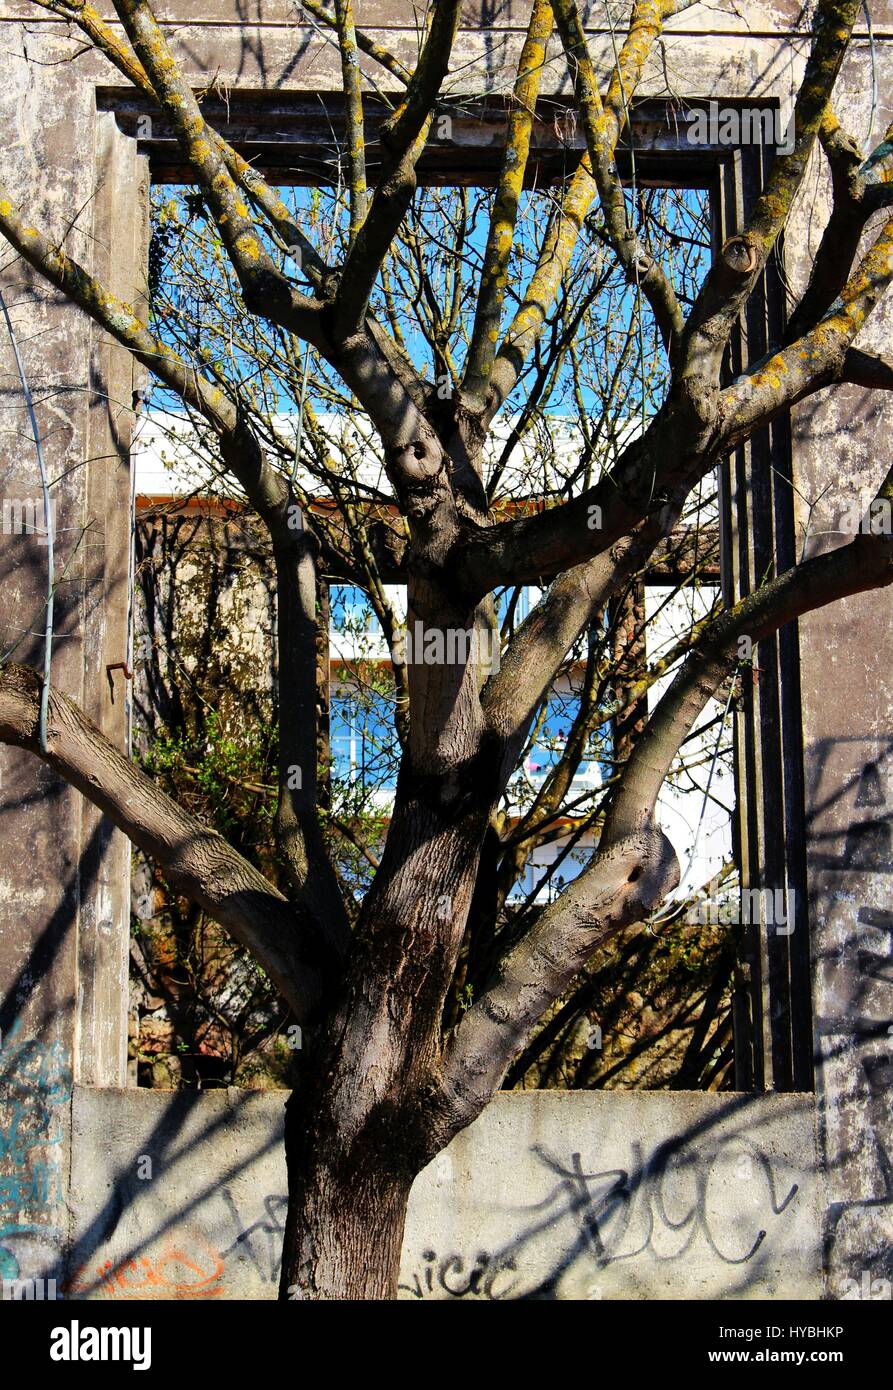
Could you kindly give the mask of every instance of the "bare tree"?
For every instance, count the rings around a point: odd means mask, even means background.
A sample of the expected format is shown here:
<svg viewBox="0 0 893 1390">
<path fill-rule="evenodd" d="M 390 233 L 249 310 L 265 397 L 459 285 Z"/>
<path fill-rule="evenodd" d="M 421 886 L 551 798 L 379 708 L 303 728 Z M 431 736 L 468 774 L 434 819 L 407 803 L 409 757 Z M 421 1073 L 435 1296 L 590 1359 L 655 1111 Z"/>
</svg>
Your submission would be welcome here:
<svg viewBox="0 0 893 1390">
<path fill-rule="evenodd" d="M 286 1144 L 290 1197 L 282 1270 L 282 1295 L 319 1298 L 394 1296 L 408 1193 L 418 1171 L 485 1107 L 544 1016 L 608 940 L 654 912 L 679 881 L 679 864 L 654 815 L 660 787 L 708 701 L 735 677 L 741 637 L 756 643 L 804 612 L 893 579 L 890 528 L 864 528 L 849 542 L 770 578 L 735 606 L 710 613 L 688 633 L 674 679 L 618 766 L 590 862 L 566 889 L 498 943 L 486 985 L 444 1033 L 442 1025 L 470 917 L 487 885 L 493 817 L 547 690 L 572 646 L 671 537 L 690 495 L 729 452 L 799 400 L 843 382 L 890 390 L 893 364 L 852 346 L 893 275 L 889 140 L 866 158 L 834 118 L 830 100 L 861 5 L 818 0 L 809 59 L 795 104 L 792 149 L 776 158 L 747 224 L 722 247 L 696 295 L 684 296 L 641 229 L 615 162 L 640 78 L 666 19 L 686 8 L 685 0 L 636 2 L 605 89 L 600 86 L 574 0 L 535 0 L 519 63 L 472 305 L 455 278 L 433 279 L 411 249 L 418 163 L 431 134 L 459 20 L 459 0 L 434 2 L 412 71 L 356 30 L 349 2 L 308 8 L 338 36 L 344 82 L 346 228 L 314 245 L 275 190 L 210 127 L 146 0 L 114 0 L 127 42 L 75 0 L 38 0 L 73 23 L 166 117 L 254 321 L 309 347 L 349 406 L 370 420 L 382 447 L 387 491 L 367 497 L 345 561 L 336 520 L 309 513 L 298 530 L 295 480 L 225 374 L 177 352 L 148 326 L 145 307 L 122 304 L 0 193 L 0 227 L 18 253 L 125 347 L 205 424 L 220 462 L 238 483 L 269 534 L 277 581 L 279 692 L 277 847 L 288 879 L 283 892 L 109 744 L 66 696 L 50 690 L 45 739 L 40 738 L 42 677 L 14 663 L 0 673 L 0 738 L 34 752 L 106 813 L 163 870 L 168 881 L 256 955 L 312 1038 L 301 1083 L 287 1103 Z M 620 446 L 610 466 L 586 473 L 550 504 L 505 512 L 484 483 L 484 454 L 500 409 L 535 389 L 558 300 L 566 296 L 581 229 L 597 207 L 601 240 L 662 339 L 668 377 L 660 404 Z M 406 576 L 410 623 L 429 635 L 474 634 L 466 644 L 441 642 L 441 660 L 407 659 L 397 671 L 401 766 L 386 841 L 352 929 L 317 811 L 317 777 L 292 775 L 317 766 L 316 566 L 356 575 L 357 537 L 366 548 L 361 584 L 379 567 Z M 834 173 L 834 208 L 806 290 L 769 357 L 727 385 L 723 355 L 788 219 L 818 141 Z M 550 192 L 530 274 L 515 294 L 513 257 L 543 65 L 554 24 L 560 36 L 587 153 Z M 389 276 L 400 266 L 417 280 L 437 355 L 434 382 L 422 376 L 389 303 Z M 543 599 L 509 640 L 497 670 L 492 660 L 493 593 L 524 584 L 543 588 Z M 360 83 L 359 48 L 402 89 L 378 132 L 379 162 L 367 165 L 368 94 Z M 597 304 L 600 263 L 591 260 L 587 282 Z M 612 711 L 589 703 L 594 728 Z M 323 465 L 337 492 L 340 464 Z M 875 500 L 893 499 L 892 473 Z"/>
</svg>

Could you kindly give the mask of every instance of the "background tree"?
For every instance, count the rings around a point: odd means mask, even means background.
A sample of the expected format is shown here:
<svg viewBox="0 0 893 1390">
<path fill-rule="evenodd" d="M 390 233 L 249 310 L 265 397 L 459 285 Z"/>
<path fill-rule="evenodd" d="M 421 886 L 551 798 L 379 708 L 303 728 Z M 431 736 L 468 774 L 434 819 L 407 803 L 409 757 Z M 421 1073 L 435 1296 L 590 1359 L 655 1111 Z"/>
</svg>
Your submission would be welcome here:
<svg viewBox="0 0 893 1390">
<path fill-rule="evenodd" d="M 416 168 L 440 114 L 460 5 L 444 0 L 431 6 L 413 71 L 356 31 L 349 3 L 312 11 L 335 32 L 342 56 L 346 130 L 341 174 L 316 230 L 210 127 L 145 0 L 115 0 L 125 39 L 84 6 L 40 0 L 76 25 L 165 115 L 176 135 L 220 274 L 239 283 L 225 356 L 202 337 L 201 286 L 182 276 L 162 301 L 167 332 L 149 321 L 149 304 L 123 305 L 2 195 L 0 226 L 13 248 L 135 355 L 203 428 L 210 455 L 238 484 L 269 538 L 277 589 L 277 798 L 273 827 L 281 887 L 104 740 L 69 699 L 51 690 L 44 722 L 40 675 L 11 663 L 0 673 L 0 738 L 30 749 L 98 805 L 160 868 L 169 884 L 251 951 L 308 1033 L 302 1075 L 287 1104 L 289 1200 L 281 1289 L 305 1298 L 394 1295 L 407 1199 L 414 1176 L 489 1101 L 548 1013 L 619 934 L 656 911 L 679 882 L 680 865 L 655 816 L 658 794 L 711 697 L 727 698 L 741 652 L 809 609 L 893 579 L 891 528 L 879 526 L 773 576 L 735 606 L 702 614 L 664 661 L 676 674 L 647 719 L 640 700 L 658 671 L 632 683 L 603 626 L 612 604 L 669 544 L 703 482 L 729 452 L 798 400 L 844 381 L 889 390 L 892 365 L 852 346 L 893 273 L 889 140 L 866 157 L 838 125 L 829 104 L 860 5 L 818 0 L 807 67 L 795 104 L 793 148 L 776 158 L 747 224 L 724 245 L 695 289 L 662 253 L 688 231 L 639 189 L 624 186 L 616 163 L 644 66 L 666 19 L 687 7 L 673 0 L 635 3 L 605 87 L 600 86 L 573 1 L 534 2 L 506 117 L 505 146 L 492 198 L 419 191 Z M 402 756 L 387 836 L 356 913 L 346 900 L 318 801 L 317 575 L 321 572 L 367 589 L 394 653 L 394 718 Z M 599 841 L 582 872 L 546 905 L 501 915 L 500 897 L 512 873 L 559 804 L 545 794 L 507 844 L 499 807 L 549 689 L 579 642 L 588 680 L 572 736 L 579 752 L 619 709 L 632 715 L 608 795 L 587 811 Z M 808 287 L 767 358 L 729 383 L 722 368 L 738 319 L 777 244 L 819 141 L 834 172 L 835 205 Z M 593 435 L 571 469 L 527 479 L 535 505 L 506 507 L 488 451 L 500 415 L 536 417 L 547 436 L 550 393 L 572 379 Z M 587 151 L 548 190 L 524 195 L 539 87 L 553 27 L 557 30 Z M 590 325 L 611 317 L 640 366 L 626 412 L 638 427 L 615 429 L 600 407 L 584 345 Z M 314 425 L 313 403 L 337 402 L 364 457 L 377 439 L 382 473 L 371 484 Z M 299 448 L 270 428 L 279 399 L 250 408 L 266 384 L 243 366 L 261 355 L 302 408 Z M 543 597 L 523 623 L 509 625 L 497 670 L 492 638 L 504 591 L 535 585 Z M 409 624 L 442 659 L 409 659 L 381 576 L 406 582 Z M 357 48 L 384 68 L 393 99 L 362 89 Z M 295 455 L 335 504 L 323 509 L 293 465 Z M 467 1008 L 453 1007 L 471 968 L 481 982 Z M 658 339 L 666 361 L 662 376 L 646 370 Z M 400 294 L 420 303 L 412 322 L 400 308 Z M 889 513 L 893 474 L 877 494 Z M 492 927 L 482 951 L 478 922 Z"/>
</svg>

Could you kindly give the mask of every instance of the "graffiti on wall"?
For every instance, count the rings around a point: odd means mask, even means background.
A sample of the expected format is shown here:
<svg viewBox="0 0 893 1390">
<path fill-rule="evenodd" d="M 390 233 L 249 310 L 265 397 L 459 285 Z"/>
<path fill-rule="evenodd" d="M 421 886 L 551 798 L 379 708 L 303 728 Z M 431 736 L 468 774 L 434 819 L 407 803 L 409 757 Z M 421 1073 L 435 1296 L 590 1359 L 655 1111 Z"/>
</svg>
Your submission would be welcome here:
<svg viewBox="0 0 893 1390">
<path fill-rule="evenodd" d="M 504 1207 L 496 1214 L 504 1237 L 487 1250 L 436 1250 L 434 1240 L 404 1277 L 399 1290 L 404 1297 L 491 1300 L 546 1297 L 563 1274 L 580 1260 L 595 1276 L 620 1261 L 669 1264 L 691 1255 L 718 1268 L 750 1266 L 781 1229 L 802 1194 L 798 1182 L 779 1179 L 773 1160 L 745 1134 L 729 1131 L 709 1136 L 682 1136 L 651 1151 L 633 1141 L 627 1167 L 603 1167 L 586 1162 L 579 1151 L 561 1158 L 538 1146 L 529 1151 L 541 1179 L 539 1200 Z M 127 1299 L 158 1298 L 198 1299 L 242 1294 L 247 1284 L 272 1294 L 278 1284 L 287 1196 L 271 1193 L 246 1207 L 243 1185 L 223 1185 L 215 1189 L 193 1221 L 123 1254 L 106 1249 L 87 1262 L 68 1288 L 72 1294 Z M 146 1226 L 145 1213 L 133 1212 L 139 1226 Z"/>
<path fill-rule="evenodd" d="M 638 1260 L 672 1263 L 698 1250 L 725 1266 L 743 1266 L 752 1262 L 770 1235 L 771 1224 L 795 1204 L 801 1187 L 795 1182 L 778 1185 L 771 1160 L 759 1146 L 738 1135 L 704 1146 L 685 1142 L 664 1144 L 646 1157 L 642 1144 L 633 1142 L 629 1168 L 589 1169 L 578 1152 L 563 1161 L 539 1146 L 533 1150 L 552 1182 L 544 1199 L 521 1214 L 523 1229 L 497 1252 L 482 1251 L 471 1257 L 459 1252 L 423 1251 L 422 1264 L 400 1288 L 409 1297 L 504 1299 L 548 1295 L 560 1278 L 579 1259 L 596 1275 L 590 1296 L 598 1297 L 597 1273 L 620 1261 Z M 540 1267 L 535 1248 L 548 1231 L 564 1230 L 549 1271 L 533 1280 L 525 1276 L 525 1266 Z M 748 1185 L 747 1200 L 728 1201 L 729 1184 Z"/>
<path fill-rule="evenodd" d="M 220 1254 L 199 1230 L 187 1227 L 179 1229 L 174 1236 L 159 1243 L 148 1252 L 115 1260 L 107 1258 L 83 1266 L 64 1287 L 68 1295 L 82 1296 L 87 1294 L 119 1300 L 163 1299 L 200 1300 L 219 1297 L 223 1291 L 224 1261 Z"/>
<path fill-rule="evenodd" d="M 102 1296 L 118 1299 L 162 1298 L 201 1299 L 216 1297 L 224 1292 L 226 1267 L 233 1261 L 249 1262 L 261 1284 L 278 1284 L 288 1196 L 268 1195 L 263 1198 L 263 1216 L 246 1223 L 231 1187 L 223 1186 L 218 1197 L 224 1210 L 215 1209 L 215 1229 L 222 1223 L 227 1238 L 216 1243 L 195 1225 L 179 1226 L 173 1236 L 150 1244 L 148 1249 L 116 1259 L 105 1256 L 85 1263 L 69 1281 L 66 1291 L 74 1295 Z"/>
<path fill-rule="evenodd" d="M 195 1224 L 179 1225 L 171 1236 L 150 1243 L 145 1249 L 116 1258 L 103 1254 L 83 1264 L 66 1286 L 66 1292 L 76 1296 L 95 1296 L 122 1299 L 164 1298 L 199 1299 L 218 1297 L 225 1291 L 225 1275 L 235 1261 L 248 1262 L 261 1284 L 278 1285 L 287 1196 L 268 1195 L 263 1198 L 263 1215 L 246 1223 L 231 1187 L 221 1187 L 217 1203 L 209 1209 L 214 1229 L 225 1231 L 224 1239 L 212 1239 Z"/>
<path fill-rule="evenodd" d="M 45 1263 L 46 1248 L 59 1249 L 65 1236 L 60 1220 L 64 1209 L 64 1180 L 62 1154 L 64 1135 L 64 1108 L 71 1095 L 71 1071 L 66 1051 L 60 1042 L 47 1043 L 22 1037 L 18 1026 L 0 1041 L 0 1279 L 14 1280 L 38 1263 Z"/>
</svg>

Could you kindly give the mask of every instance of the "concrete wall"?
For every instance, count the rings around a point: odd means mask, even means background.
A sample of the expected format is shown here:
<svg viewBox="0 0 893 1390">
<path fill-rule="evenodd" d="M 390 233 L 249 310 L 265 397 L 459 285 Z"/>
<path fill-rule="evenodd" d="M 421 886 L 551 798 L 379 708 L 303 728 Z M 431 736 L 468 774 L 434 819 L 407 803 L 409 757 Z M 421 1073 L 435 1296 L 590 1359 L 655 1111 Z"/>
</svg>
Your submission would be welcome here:
<svg viewBox="0 0 893 1390">
<path fill-rule="evenodd" d="M 809 615 L 799 626 L 807 838 L 808 908 L 814 976 L 814 1029 L 820 1141 L 830 1181 L 825 1237 L 829 1293 L 837 1293 L 846 1279 L 893 1278 L 893 680 L 893 608 L 886 590 L 851 598 Z M 840 544 L 841 511 L 855 497 L 870 501 L 889 468 L 893 405 L 888 395 L 851 389 L 826 393 L 799 407 L 794 416 L 794 459 L 800 550 L 811 555 Z M 842 123 L 865 139 L 873 66 L 880 99 L 873 125 L 875 144 L 893 119 L 893 50 L 889 42 L 849 57 L 836 106 Z M 797 286 L 803 285 L 822 227 L 816 213 L 827 195 L 827 177 L 818 161 L 788 237 L 790 271 Z M 884 299 L 859 338 L 860 347 L 886 353 L 893 328 L 893 303 Z"/>
<path fill-rule="evenodd" d="M 811 1097 L 543 1092 L 501 1096 L 423 1172 L 413 1188 L 404 1247 L 401 1297 L 439 1299 L 761 1297 L 820 1297 L 822 1177 L 817 1157 Z M 72 1298 L 273 1298 L 276 1291 L 287 1192 L 281 1140 L 283 1097 L 266 1092 L 144 1093 L 75 1087 L 72 1102 L 72 1162 L 67 1262 Z"/>
<path fill-rule="evenodd" d="M 22 1229 L 57 1240 L 63 1176 L 67 1170 L 64 1098 L 75 1074 L 86 1083 L 122 1084 L 126 1073 L 130 845 L 90 806 L 31 756 L 3 747 L 0 751 L 0 1273 L 14 1273 L 16 1261 L 5 1249 L 8 1232 L 20 1243 Z M 56 612 L 52 677 L 120 747 L 126 740 L 128 698 L 120 671 L 110 687 L 105 666 L 127 658 L 127 585 L 130 526 L 129 440 L 133 383 L 132 361 L 5 251 L 2 284 L 32 391 L 52 489 L 55 521 Z M 134 299 L 141 283 L 146 189 L 144 161 L 110 116 L 96 113 L 94 83 L 55 61 L 72 48 L 58 26 L 33 33 L 22 24 L 4 22 L 0 77 L 3 179 L 41 226 L 60 235 L 76 220 L 68 245 L 118 293 Z M 0 653 L 42 667 L 47 548 L 36 534 L 2 534 L 0 538 Z M 13 503 L 41 497 L 36 456 L 6 329 L 0 325 L 0 499 Z"/>
</svg>

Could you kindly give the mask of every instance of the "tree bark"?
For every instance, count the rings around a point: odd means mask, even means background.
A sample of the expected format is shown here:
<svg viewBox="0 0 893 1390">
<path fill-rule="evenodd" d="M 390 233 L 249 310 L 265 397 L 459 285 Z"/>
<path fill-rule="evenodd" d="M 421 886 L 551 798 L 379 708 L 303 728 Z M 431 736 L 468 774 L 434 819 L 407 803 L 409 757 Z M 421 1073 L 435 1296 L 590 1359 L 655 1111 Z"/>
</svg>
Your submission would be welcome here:
<svg viewBox="0 0 893 1390">
<path fill-rule="evenodd" d="M 464 933 L 487 821 L 497 758 L 483 754 L 448 776 L 402 773 L 384 855 L 373 888 L 367 896 L 347 961 L 343 988 L 320 1029 L 318 1046 L 306 1056 L 303 1081 L 287 1103 L 285 1141 L 289 1196 L 280 1288 L 281 1299 L 390 1299 L 396 1297 L 402 1239 L 409 1194 L 415 1177 L 461 1126 L 432 1104 L 439 1091 L 442 1013 Z M 425 668 L 425 672 L 443 678 L 443 668 Z"/>
<path fill-rule="evenodd" d="M 383 1145 L 382 1136 L 361 1139 L 345 1154 L 343 1129 L 327 1102 L 312 1112 L 296 1091 L 286 1106 L 286 1133 L 285 1146 L 289 1188 L 289 1206 L 284 1239 L 279 1295 L 282 1300 L 391 1300 L 397 1297 L 401 1253 L 408 1201 L 415 1174 L 401 1157 L 401 1145 Z"/>
</svg>

